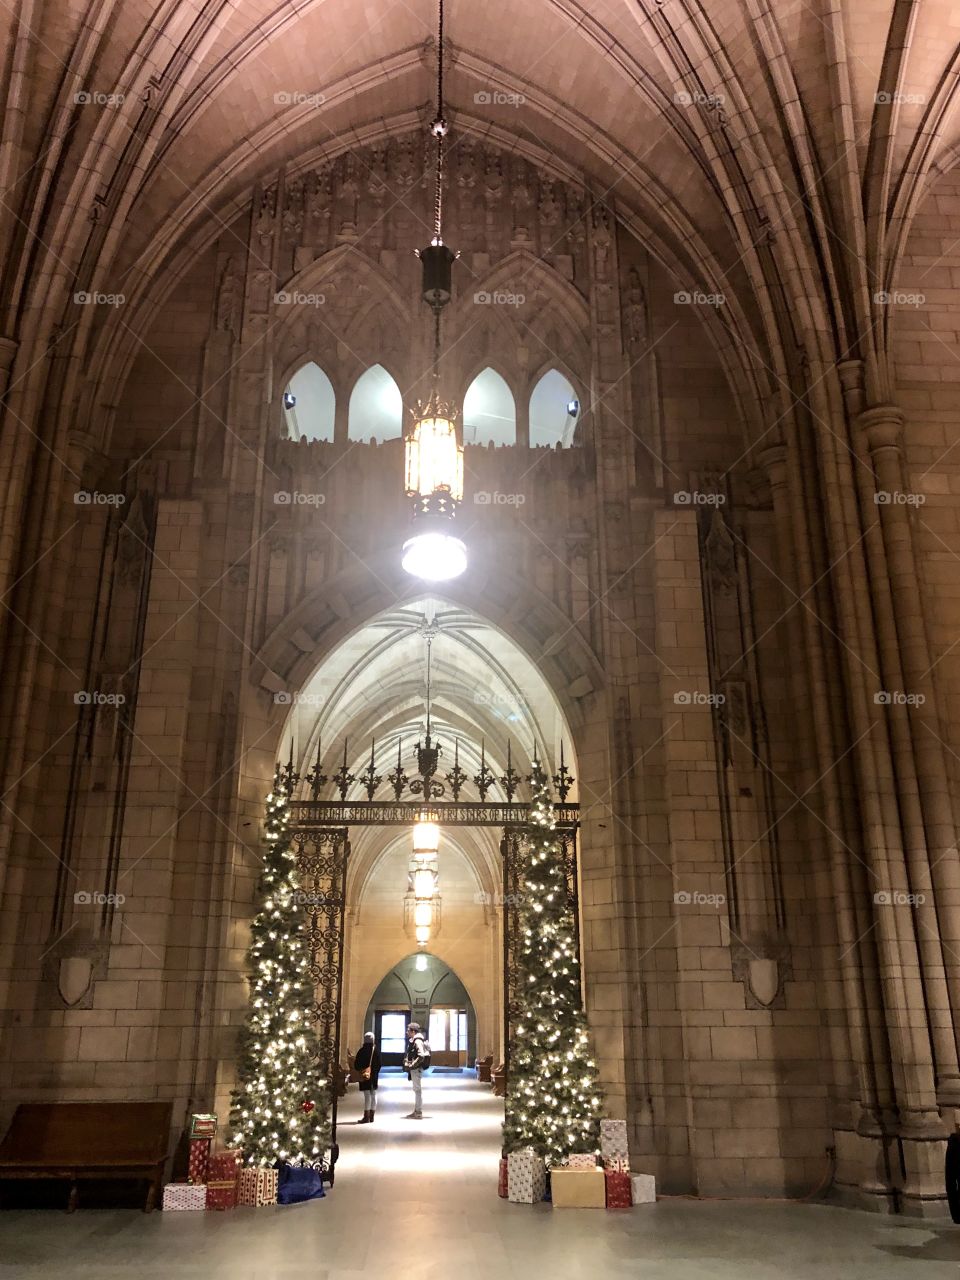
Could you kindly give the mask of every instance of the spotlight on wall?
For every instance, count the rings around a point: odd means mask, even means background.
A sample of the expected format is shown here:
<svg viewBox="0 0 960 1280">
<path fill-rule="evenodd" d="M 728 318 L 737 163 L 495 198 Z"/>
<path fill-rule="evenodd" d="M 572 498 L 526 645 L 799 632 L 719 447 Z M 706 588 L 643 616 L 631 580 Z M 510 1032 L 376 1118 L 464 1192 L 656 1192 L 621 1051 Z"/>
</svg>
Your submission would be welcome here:
<svg viewBox="0 0 960 1280">
<path fill-rule="evenodd" d="M 286 410 L 291 410 L 295 407 L 297 402 L 296 395 L 288 390 L 283 393 L 283 408 Z"/>
<path fill-rule="evenodd" d="M 567 414 L 572 417 L 575 417 L 579 415 L 580 409 L 579 401 L 576 399 L 572 399 L 567 403 L 566 410 Z"/>
<path fill-rule="evenodd" d="M 415 969 L 420 972 L 423 972 L 427 970 L 429 966 L 429 961 L 428 956 L 424 953 L 420 953 L 416 956 L 415 965 Z"/>
</svg>

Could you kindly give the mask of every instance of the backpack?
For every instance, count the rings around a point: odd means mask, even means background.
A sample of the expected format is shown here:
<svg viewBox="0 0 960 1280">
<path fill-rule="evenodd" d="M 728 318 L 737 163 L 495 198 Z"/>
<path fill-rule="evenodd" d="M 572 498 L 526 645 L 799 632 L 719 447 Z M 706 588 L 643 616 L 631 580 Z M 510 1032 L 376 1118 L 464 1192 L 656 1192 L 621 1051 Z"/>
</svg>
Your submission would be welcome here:
<svg viewBox="0 0 960 1280">
<path fill-rule="evenodd" d="M 430 1068 L 431 1064 L 431 1050 L 429 1042 L 426 1038 L 422 1038 L 423 1051 L 421 1057 L 421 1069 L 426 1070 Z"/>
</svg>

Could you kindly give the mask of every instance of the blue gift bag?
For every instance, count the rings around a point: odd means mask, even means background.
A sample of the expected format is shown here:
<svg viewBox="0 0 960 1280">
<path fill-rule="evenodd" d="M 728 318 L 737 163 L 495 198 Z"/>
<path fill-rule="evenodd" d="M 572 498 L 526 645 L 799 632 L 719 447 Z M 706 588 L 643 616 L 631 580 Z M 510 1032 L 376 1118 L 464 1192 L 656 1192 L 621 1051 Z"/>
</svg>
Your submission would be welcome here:
<svg viewBox="0 0 960 1280">
<path fill-rule="evenodd" d="M 303 1167 L 281 1165 L 279 1169 L 277 1202 L 281 1205 L 299 1203 L 325 1196 L 320 1171 L 309 1166 Z"/>
</svg>

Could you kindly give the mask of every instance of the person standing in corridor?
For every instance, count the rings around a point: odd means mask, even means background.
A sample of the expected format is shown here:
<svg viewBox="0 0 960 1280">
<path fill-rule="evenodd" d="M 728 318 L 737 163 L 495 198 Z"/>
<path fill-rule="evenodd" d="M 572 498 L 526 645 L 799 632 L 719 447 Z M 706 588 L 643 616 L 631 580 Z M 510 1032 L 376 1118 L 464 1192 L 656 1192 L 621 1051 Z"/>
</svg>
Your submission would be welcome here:
<svg viewBox="0 0 960 1280">
<path fill-rule="evenodd" d="M 414 1096 L 414 1110 L 405 1118 L 418 1120 L 422 1119 L 422 1076 L 424 1068 L 429 1065 L 429 1055 L 421 1028 L 418 1023 L 412 1022 L 407 1026 L 407 1045 L 403 1062 L 403 1067 L 407 1072 L 413 1088 Z"/>
<path fill-rule="evenodd" d="M 359 1075 L 359 1087 L 364 1100 L 364 1110 L 363 1117 L 358 1123 L 374 1123 L 377 1100 L 378 1078 L 381 1063 L 379 1050 L 376 1044 L 374 1033 L 369 1031 L 364 1034 L 364 1042 L 354 1058 L 354 1069 Z"/>
</svg>

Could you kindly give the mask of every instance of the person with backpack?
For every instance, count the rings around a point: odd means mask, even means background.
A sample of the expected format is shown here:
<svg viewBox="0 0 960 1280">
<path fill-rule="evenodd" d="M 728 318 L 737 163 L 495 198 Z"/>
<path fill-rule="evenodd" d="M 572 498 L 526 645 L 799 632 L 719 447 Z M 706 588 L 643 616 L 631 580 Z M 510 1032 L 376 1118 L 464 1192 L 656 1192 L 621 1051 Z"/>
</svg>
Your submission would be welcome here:
<svg viewBox="0 0 960 1280">
<path fill-rule="evenodd" d="M 378 1077 L 381 1064 L 380 1052 L 375 1042 L 375 1034 L 369 1031 L 364 1034 L 364 1042 L 354 1058 L 354 1069 L 359 1075 L 359 1085 L 364 1101 L 364 1110 L 363 1117 L 358 1123 L 362 1124 L 374 1122 L 377 1102 Z"/>
<path fill-rule="evenodd" d="M 407 1072 L 414 1090 L 414 1110 L 405 1118 L 418 1120 L 422 1119 L 422 1073 L 430 1064 L 430 1049 L 419 1024 L 412 1021 L 407 1028 L 407 1045 L 403 1062 L 403 1067 Z"/>
</svg>

